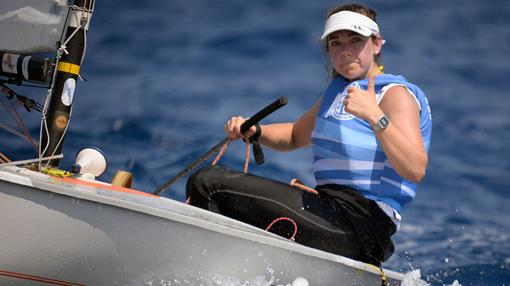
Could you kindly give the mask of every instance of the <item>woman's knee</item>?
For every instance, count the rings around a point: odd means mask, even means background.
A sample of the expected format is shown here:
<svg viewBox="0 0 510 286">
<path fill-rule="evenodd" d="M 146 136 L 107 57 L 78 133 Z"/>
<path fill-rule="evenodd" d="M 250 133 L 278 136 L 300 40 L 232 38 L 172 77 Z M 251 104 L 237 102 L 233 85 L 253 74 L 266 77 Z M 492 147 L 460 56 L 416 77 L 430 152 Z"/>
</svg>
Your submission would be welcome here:
<svg viewBox="0 0 510 286">
<path fill-rule="evenodd" d="M 197 191 L 203 194 L 210 186 L 214 184 L 215 178 L 218 178 L 218 174 L 221 173 L 224 168 L 219 166 L 211 166 L 200 169 L 189 177 L 186 186 L 186 197 L 188 198 L 195 195 Z"/>
</svg>

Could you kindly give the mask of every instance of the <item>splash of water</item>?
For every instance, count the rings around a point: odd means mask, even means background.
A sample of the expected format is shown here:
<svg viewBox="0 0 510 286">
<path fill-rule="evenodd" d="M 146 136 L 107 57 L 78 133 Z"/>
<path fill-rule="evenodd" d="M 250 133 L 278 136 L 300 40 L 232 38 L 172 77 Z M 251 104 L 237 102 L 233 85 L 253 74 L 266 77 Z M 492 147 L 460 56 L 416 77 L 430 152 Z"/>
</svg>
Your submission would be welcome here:
<svg viewBox="0 0 510 286">
<path fill-rule="evenodd" d="M 401 286 L 430 286 L 430 284 L 425 282 L 421 278 L 421 273 L 419 269 L 417 269 L 406 273 L 406 274 L 404 279 L 401 284 Z M 450 286 L 462 286 L 456 279 Z M 449 285 L 445 285 L 443 286 L 447 286 Z"/>
</svg>

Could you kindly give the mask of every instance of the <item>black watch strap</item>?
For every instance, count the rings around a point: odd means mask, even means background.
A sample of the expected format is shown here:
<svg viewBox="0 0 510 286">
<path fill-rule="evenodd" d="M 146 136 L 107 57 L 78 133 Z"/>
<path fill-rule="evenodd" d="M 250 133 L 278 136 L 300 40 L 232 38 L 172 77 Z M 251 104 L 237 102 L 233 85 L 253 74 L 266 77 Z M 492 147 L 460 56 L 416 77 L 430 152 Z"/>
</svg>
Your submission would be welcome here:
<svg viewBox="0 0 510 286">
<path fill-rule="evenodd" d="M 248 138 L 249 142 L 252 143 L 257 142 L 259 138 L 261 135 L 261 128 L 259 124 L 257 122 L 254 126 L 256 127 L 256 131 L 252 136 Z"/>
</svg>

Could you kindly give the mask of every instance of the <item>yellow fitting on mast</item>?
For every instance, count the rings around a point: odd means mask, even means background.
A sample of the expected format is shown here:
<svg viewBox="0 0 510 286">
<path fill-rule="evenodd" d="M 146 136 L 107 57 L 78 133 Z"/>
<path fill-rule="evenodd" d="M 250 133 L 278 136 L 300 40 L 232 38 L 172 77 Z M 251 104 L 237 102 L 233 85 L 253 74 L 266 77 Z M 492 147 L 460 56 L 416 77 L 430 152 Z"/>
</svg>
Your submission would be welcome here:
<svg viewBox="0 0 510 286">
<path fill-rule="evenodd" d="M 73 63 L 64 62 L 60 61 L 58 65 L 58 71 L 65 72 L 72 74 L 79 75 L 80 70 L 80 66 L 79 65 L 71 64 Z"/>
</svg>

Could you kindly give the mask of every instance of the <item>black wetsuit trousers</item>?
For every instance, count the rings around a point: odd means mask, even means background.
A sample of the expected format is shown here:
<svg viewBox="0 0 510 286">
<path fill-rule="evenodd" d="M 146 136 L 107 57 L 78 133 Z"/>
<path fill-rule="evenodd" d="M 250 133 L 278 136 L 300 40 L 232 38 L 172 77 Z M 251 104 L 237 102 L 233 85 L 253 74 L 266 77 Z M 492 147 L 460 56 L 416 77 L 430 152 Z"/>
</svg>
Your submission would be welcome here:
<svg viewBox="0 0 510 286">
<path fill-rule="evenodd" d="M 298 232 L 295 237 L 295 241 L 301 244 L 379 266 L 384 261 L 390 257 L 394 250 L 394 246 L 391 240 L 391 236 L 396 231 L 396 227 L 389 217 L 383 212 L 375 202 L 367 199 L 355 190 L 338 185 L 323 185 L 315 187 L 319 195 L 293 188 L 286 184 L 261 177 L 231 170 L 218 166 L 203 168 L 189 177 L 186 189 L 186 195 L 192 205 L 221 214 L 264 229 L 279 217 L 291 218 L 297 225 Z M 291 237 L 294 231 L 294 225 L 283 220 L 276 223 L 271 227 L 270 231 L 287 238 Z"/>
</svg>

